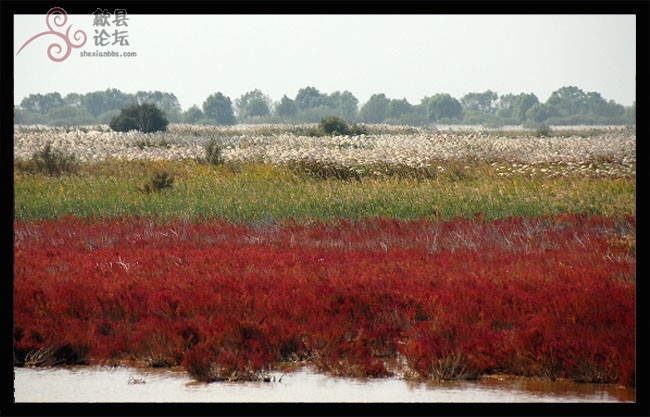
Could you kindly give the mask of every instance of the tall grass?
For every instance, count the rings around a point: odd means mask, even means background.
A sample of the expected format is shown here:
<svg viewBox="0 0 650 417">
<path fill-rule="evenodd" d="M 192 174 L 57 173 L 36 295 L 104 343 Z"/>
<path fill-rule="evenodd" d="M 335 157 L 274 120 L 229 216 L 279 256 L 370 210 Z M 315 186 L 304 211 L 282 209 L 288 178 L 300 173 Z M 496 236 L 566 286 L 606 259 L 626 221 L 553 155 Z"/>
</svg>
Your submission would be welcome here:
<svg viewBox="0 0 650 417">
<path fill-rule="evenodd" d="M 440 165 L 438 174 L 425 179 L 400 176 L 363 177 L 346 181 L 335 178 L 320 179 L 288 167 L 263 164 L 225 164 L 214 166 L 193 161 L 110 161 L 99 163 L 82 165 L 75 176 L 52 176 L 15 172 L 15 219 L 27 221 L 68 216 L 110 218 L 125 216 L 152 216 L 162 220 L 182 219 L 197 221 L 218 218 L 233 222 L 269 221 L 288 218 L 326 220 L 336 218 L 359 219 L 363 218 L 388 217 L 402 220 L 470 217 L 479 212 L 489 220 L 512 216 L 539 216 L 566 212 L 611 215 L 636 214 L 636 178 L 613 178 L 574 174 L 559 176 L 520 174 L 501 176 L 494 166 L 479 162 L 468 165 L 449 163 Z M 174 177 L 173 185 L 158 192 L 142 192 L 160 171 Z"/>
</svg>

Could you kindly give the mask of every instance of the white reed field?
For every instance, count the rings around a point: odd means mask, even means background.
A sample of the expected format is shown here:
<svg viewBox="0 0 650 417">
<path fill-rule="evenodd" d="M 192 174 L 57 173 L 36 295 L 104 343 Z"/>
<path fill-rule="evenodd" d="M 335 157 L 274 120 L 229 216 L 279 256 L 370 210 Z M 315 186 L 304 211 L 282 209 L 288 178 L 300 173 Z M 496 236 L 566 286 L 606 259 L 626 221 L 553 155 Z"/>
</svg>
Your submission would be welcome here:
<svg viewBox="0 0 650 417">
<path fill-rule="evenodd" d="M 166 132 L 146 134 L 133 131 L 126 133 L 113 132 L 107 125 L 75 127 L 14 126 L 14 159 L 27 160 L 49 143 L 51 147 L 75 155 L 80 162 L 94 162 L 112 158 L 133 160 L 152 159 L 200 159 L 205 157 L 207 143 L 213 141 L 220 144 L 224 161 L 241 162 L 261 162 L 280 165 L 308 161 L 314 161 L 351 167 L 378 164 L 392 164 L 413 167 L 436 167 L 437 162 L 450 160 L 490 162 L 502 170 L 502 174 L 529 172 L 593 169 L 601 175 L 625 176 L 636 175 L 636 129 L 623 127 L 553 127 L 549 136 L 540 136 L 533 130 L 506 128 L 496 130 L 461 127 L 424 128 L 386 125 L 364 125 L 370 133 L 357 136 L 305 136 L 300 129 L 317 125 L 251 125 L 217 126 L 171 124 Z"/>
</svg>

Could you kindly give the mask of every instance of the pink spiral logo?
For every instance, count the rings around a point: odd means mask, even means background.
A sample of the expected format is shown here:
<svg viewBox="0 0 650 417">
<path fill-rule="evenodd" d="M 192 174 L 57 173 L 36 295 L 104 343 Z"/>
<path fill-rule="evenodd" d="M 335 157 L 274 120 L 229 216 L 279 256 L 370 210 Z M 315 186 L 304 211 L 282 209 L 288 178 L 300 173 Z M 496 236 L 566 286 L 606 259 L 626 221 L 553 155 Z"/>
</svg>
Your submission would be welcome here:
<svg viewBox="0 0 650 417">
<path fill-rule="evenodd" d="M 59 44 L 55 42 L 50 45 L 47 50 L 48 57 L 55 62 L 61 62 L 68 58 L 71 53 L 73 48 L 80 48 L 86 43 L 87 39 L 86 33 L 79 29 L 73 33 L 73 41 L 82 42 L 77 44 L 73 43 L 70 38 L 71 24 L 65 32 L 55 30 L 50 21 L 51 16 L 54 25 L 59 28 L 63 28 L 67 21 L 67 13 L 61 7 L 54 7 L 48 12 L 46 18 L 46 24 L 49 30 L 38 34 L 27 40 L 17 52 L 16 56 L 31 42 L 37 38 L 46 35 L 55 35 L 62 39 L 65 43 L 66 48 L 65 53 L 60 57 L 53 56 L 53 50 L 57 54 L 63 53 L 63 47 Z"/>
</svg>

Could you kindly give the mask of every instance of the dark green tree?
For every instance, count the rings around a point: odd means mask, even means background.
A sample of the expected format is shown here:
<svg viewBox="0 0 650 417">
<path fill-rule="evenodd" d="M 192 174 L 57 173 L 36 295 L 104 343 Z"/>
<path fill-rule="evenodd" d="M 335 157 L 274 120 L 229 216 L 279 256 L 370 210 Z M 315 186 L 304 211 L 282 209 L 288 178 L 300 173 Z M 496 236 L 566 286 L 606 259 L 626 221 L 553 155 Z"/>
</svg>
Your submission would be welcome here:
<svg viewBox="0 0 650 417">
<path fill-rule="evenodd" d="M 46 114 L 51 110 L 58 107 L 64 107 L 66 104 L 59 92 L 54 92 L 43 95 L 39 94 L 31 94 L 22 100 L 20 106 L 23 109 L 36 114 Z"/>
<path fill-rule="evenodd" d="M 112 119 L 109 125 L 114 131 L 127 132 L 131 130 L 137 130 L 144 133 L 149 133 L 166 130 L 169 123 L 164 114 L 158 107 L 151 103 L 145 103 L 141 104 L 136 104 L 128 106 L 121 110 L 120 114 Z"/>
<path fill-rule="evenodd" d="M 411 112 L 413 109 L 412 105 L 404 98 L 399 100 L 397 99 L 391 99 L 388 104 L 385 115 L 387 119 L 398 119 L 407 114 Z"/>
<path fill-rule="evenodd" d="M 513 111 L 513 115 L 514 119 L 520 123 L 524 123 L 526 120 L 526 115 L 529 109 L 539 102 L 538 98 L 532 93 L 526 94 L 522 93 L 518 95 Z"/>
<path fill-rule="evenodd" d="M 372 123 L 382 123 L 386 117 L 388 107 L 390 100 L 382 93 L 377 94 L 373 94 L 365 104 L 361 108 L 359 112 L 358 118 L 361 122 Z"/>
<path fill-rule="evenodd" d="M 151 103 L 142 103 L 139 107 L 138 130 L 145 133 L 150 133 L 158 131 L 165 131 L 169 123 L 164 112 L 155 105 Z"/>
<path fill-rule="evenodd" d="M 281 118 L 293 118 L 297 113 L 297 109 L 295 101 L 284 95 L 280 101 L 276 106 L 274 112 L 275 115 Z"/>
<path fill-rule="evenodd" d="M 462 118 L 462 113 L 463 109 L 461 103 L 456 99 L 445 93 L 446 94 L 437 94 L 422 101 L 426 101 L 427 115 L 430 122 L 435 122 L 444 119 L 458 119 Z"/>
<path fill-rule="evenodd" d="M 259 89 L 255 89 L 244 94 L 234 102 L 237 110 L 237 116 L 240 121 L 243 121 L 258 117 L 265 117 L 270 115 L 271 99 L 263 94 Z"/>
<path fill-rule="evenodd" d="M 111 120 L 116 117 L 120 114 L 120 110 L 119 110 L 113 109 L 115 110 L 109 110 L 103 113 L 96 117 L 96 123 L 103 124 L 110 124 Z"/>
<path fill-rule="evenodd" d="M 180 122 L 182 117 L 181 112 L 181 106 L 176 96 L 172 93 L 161 92 L 157 90 L 155 91 L 138 91 L 135 95 L 135 99 L 138 104 L 149 103 L 154 104 L 165 113 L 168 119 L 174 122 Z"/>
<path fill-rule="evenodd" d="M 85 125 L 95 124 L 95 119 L 87 112 L 85 108 L 78 108 L 70 106 L 64 106 L 62 107 L 58 107 L 51 110 L 46 115 L 50 124 L 56 126 Z"/>
<path fill-rule="evenodd" d="M 158 103 L 162 100 L 163 94 L 161 91 L 155 90 L 157 91 L 138 91 L 135 95 L 136 100 L 138 104 L 142 104 L 146 102 L 154 103 Z"/>
<path fill-rule="evenodd" d="M 183 113 L 182 119 L 184 123 L 194 124 L 198 122 L 200 119 L 204 117 L 203 113 L 199 107 L 195 105 L 192 106 Z"/>
<path fill-rule="evenodd" d="M 233 125 L 236 123 L 232 103 L 229 97 L 225 96 L 220 92 L 210 95 L 203 104 L 203 113 L 209 118 L 222 125 Z"/>
<path fill-rule="evenodd" d="M 625 108 L 625 112 L 623 116 L 623 119 L 625 123 L 630 124 L 636 124 L 636 101 L 630 106 Z"/>
<path fill-rule="evenodd" d="M 513 118 L 513 113 L 518 96 L 513 94 L 507 94 L 499 97 L 498 101 L 495 104 L 496 115 L 504 119 L 509 119 Z"/>
<path fill-rule="evenodd" d="M 295 102 L 297 109 L 301 111 L 320 106 L 327 105 L 328 96 L 320 91 L 314 87 L 309 86 L 299 90 L 296 96 Z"/>
<path fill-rule="evenodd" d="M 588 95 L 578 87 L 572 86 L 567 87 L 563 87 L 553 92 L 547 101 L 546 104 L 554 108 L 560 117 L 567 117 L 580 114 L 586 114 L 589 110 Z"/>
<path fill-rule="evenodd" d="M 137 101 L 134 95 L 124 93 L 115 88 L 111 89 L 110 88 L 104 91 L 97 91 L 89 93 L 84 96 L 84 105 L 89 113 L 93 116 L 97 117 L 112 110 L 119 110 L 125 107 L 133 104 L 137 104 Z"/>
<path fill-rule="evenodd" d="M 496 111 L 495 105 L 498 99 L 497 93 L 490 90 L 488 90 L 482 93 L 471 92 L 462 97 L 460 101 L 464 109 L 490 114 L 495 113 Z"/>
<path fill-rule="evenodd" d="M 74 108 L 78 108 L 83 106 L 84 101 L 84 96 L 80 94 L 76 93 L 70 93 L 64 97 L 65 106 L 66 105 Z"/>
<path fill-rule="evenodd" d="M 558 111 L 556 108 L 544 103 L 535 103 L 526 113 L 526 121 L 534 126 L 545 123 L 549 118 L 558 116 Z"/>
<path fill-rule="evenodd" d="M 517 95 L 511 94 L 500 96 L 499 99 L 495 105 L 496 115 L 506 123 L 516 123 L 520 124 L 525 122 L 528 109 L 539 102 L 536 96 L 533 94 L 522 93 Z"/>
<path fill-rule="evenodd" d="M 298 112 L 296 119 L 303 123 L 314 123 L 319 122 L 323 119 L 334 115 L 336 111 L 327 105 L 320 105 L 320 106 L 309 108 L 305 110 Z"/>
<path fill-rule="evenodd" d="M 347 124 L 344 120 L 334 116 L 323 119 L 321 122 L 320 126 L 324 133 L 330 135 L 347 135 L 349 132 L 349 128 Z"/>
<path fill-rule="evenodd" d="M 330 94 L 327 98 L 327 105 L 334 110 L 334 114 L 343 119 L 350 121 L 355 119 L 358 109 L 358 100 L 350 91 L 346 90 L 342 92 L 336 91 Z"/>
<path fill-rule="evenodd" d="M 14 124 L 19 125 L 17 124 L 29 125 L 34 124 L 43 123 L 43 116 L 21 108 L 14 107 Z"/>
<path fill-rule="evenodd" d="M 625 107 L 612 101 L 614 100 L 606 101 L 598 92 L 588 92 L 587 95 L 588 99 L 589 113 L 595 116 L 614 119 L 623 116 L 625 112 Z"/>
</svg>

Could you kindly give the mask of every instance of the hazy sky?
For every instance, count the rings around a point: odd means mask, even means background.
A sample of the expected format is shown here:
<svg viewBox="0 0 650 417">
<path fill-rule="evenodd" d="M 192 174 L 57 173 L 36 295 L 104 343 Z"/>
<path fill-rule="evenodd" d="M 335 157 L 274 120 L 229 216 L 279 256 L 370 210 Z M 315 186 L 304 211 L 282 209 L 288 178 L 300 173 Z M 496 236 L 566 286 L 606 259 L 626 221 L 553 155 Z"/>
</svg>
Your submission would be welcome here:
<svg viewBox="0 0 650 417">
<path fill-rule="evenodd" d="M 115 26 L 115 10 L 110 10 L 109 27 L 94 26 L 95 18 L 91 15 L 71 14 L 64 26 L 58 27 L 50 19 L 53 28 L 64 34 L 71 25 L 70 39 L 75 43 L 72 33 L 81 29 L 88 37 L 81 48 L 71 48 L 71 55 L 62 62 L 54 62 L 47 55 L 48 47 L 55 42 L 63 46 L 61 56 L 66 52 L 65 41 L 52 34 L 33 39 L 15 58 L 15 105 L 29 94 L 59 92 L 63 97 L 72 92 L 81 93 L 116 88 L 127 93 L 158 90 L 175 94 L 184 110 L 193 105 L 201 106 L 209 95 L 220 91 L 234 101 L 248 91 L 259 89 L 274 101 L 279 101 L 284 94 L 293 99 L 300 88 L 311 86 L 324 93 L 350 90 L 363 105 L 373 93 L 384 93 L 388 98 L 405 99 L 414 104 L 435 93 L 447 93 L 458 99 L 470 92 L 494 91 L 500 94 L 534 93 L 542 103 L 556 90 L 564 86 L 576 86 L 586 92 L 597 91 L 606 99 L 629 107 L 635 99 L 636 53 L 636 17 L 632 15 L 143 15 L 127 14 L 126 26 Z M 48 30 L 44 15 L 15 15 L 14 55 L 31 37 Z M 81 52 L 136 52 L 136 57 L 80 57 Z M 109 36 L 107 46 L 97 46 L 94 37 L 103 28 Z M 129 45 L 114 44 L 116 31 L 124 36 Z"/>
</svg>

